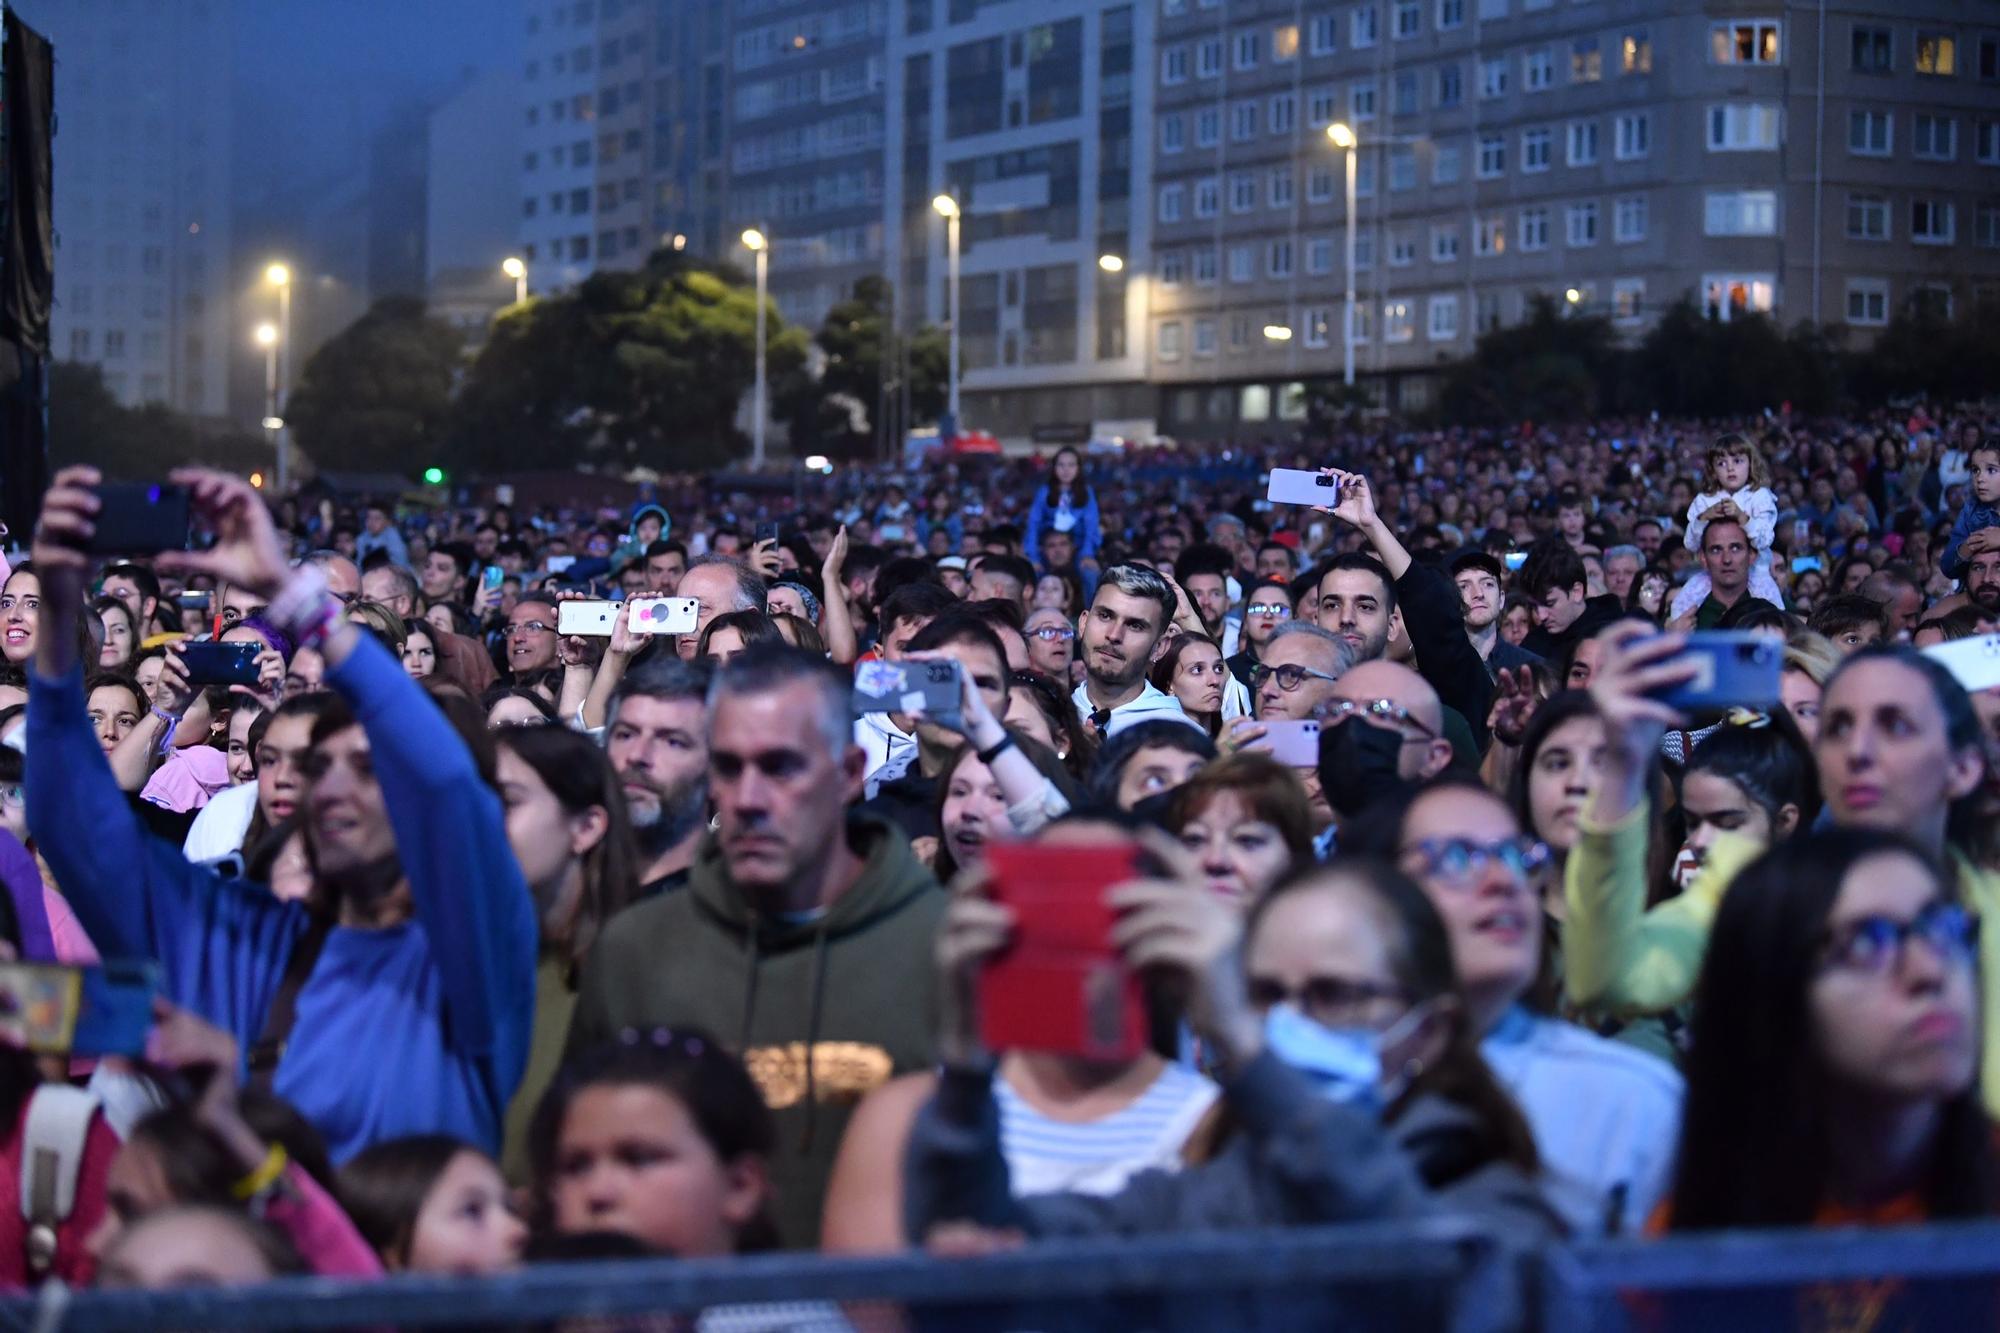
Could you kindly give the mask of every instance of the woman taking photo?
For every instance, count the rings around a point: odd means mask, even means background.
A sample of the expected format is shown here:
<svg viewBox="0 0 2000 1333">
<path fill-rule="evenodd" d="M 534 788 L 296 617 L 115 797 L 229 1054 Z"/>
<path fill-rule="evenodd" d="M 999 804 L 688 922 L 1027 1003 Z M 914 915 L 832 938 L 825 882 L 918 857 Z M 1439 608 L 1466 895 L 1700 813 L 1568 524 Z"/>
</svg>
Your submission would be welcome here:
<svg viewBox="0 0 2000 1333">
<path fill-rule="evenodd" d="M 1225 686 L 1231 681 L 1219 646 L 1205 635 L 1178 633 L 1148 673 L 1152 686 L 1175 696 L 1188 716 L 1213 739 L 1221 728 Z"/>
<path fill-rule="evenodd" d="M 1097 496 L 1083 475 L 1081 456 L 1073 447 L 1063 447 L 1051 458 L 1047 486 L 1037 489 L 1029 514 L 1025 536 L 1025 549 L 1036 558 L 1040 557 L 1042 533 L 1047 530 L 1068 533 L 1075 542 L 1075 560 L 1078 564 L 1095 558 L 1100 542 L 1100 525 Z"/>
</svg>

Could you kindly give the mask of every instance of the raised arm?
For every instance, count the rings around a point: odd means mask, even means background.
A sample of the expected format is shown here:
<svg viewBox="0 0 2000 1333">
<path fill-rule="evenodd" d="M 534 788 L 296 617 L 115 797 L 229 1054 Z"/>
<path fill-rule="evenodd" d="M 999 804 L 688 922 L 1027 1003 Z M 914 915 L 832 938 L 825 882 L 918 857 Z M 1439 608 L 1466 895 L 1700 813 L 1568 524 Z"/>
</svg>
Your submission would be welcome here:
<svg viewBox="0 0 2000 1333">
<path fill-rule="evenodd" d="M 859 657 L 859 639 L 846 598 L 843 576 L 848 544 L 846 527 L 842 525 L 838 530 L 822 568 L 822 637 L 827 646 L 829 659 L 837 665 L 851 666 Z"/>
</svg>

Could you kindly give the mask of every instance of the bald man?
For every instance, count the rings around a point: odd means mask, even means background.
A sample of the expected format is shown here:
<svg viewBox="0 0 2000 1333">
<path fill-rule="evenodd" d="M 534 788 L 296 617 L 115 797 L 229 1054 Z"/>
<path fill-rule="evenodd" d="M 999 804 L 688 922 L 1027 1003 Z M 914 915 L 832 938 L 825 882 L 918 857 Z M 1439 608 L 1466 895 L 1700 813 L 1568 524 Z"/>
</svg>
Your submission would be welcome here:
<svg viewBox="0 0 2000 1333">
<path fill-rule="evenodd" d="M 1358 664 L 1344 673 L 1331 689 L 1332 699 L 1326 709 L 1326 725 L 1343 729 L 1364 726 L 1383 734 L 1368 744 L 1359 736 L 1327 737 L 1322 744 L 1322 776 L 1336 779 L 1326 790 L 1337 815 L 1359 814 L 1359 807 L 1387 793 L 1376 784 L 1423 782 L 1445 770 L 1453 761 L 1453 748 L 1444 735 L 1443 706 L 1435 689 L 1417 672 L 1394 662 L 1379 659 Z M 1391 735 L 1398 742 L 1392 757 L 1385 739 Z M 1351 795 L 1355 800 L 1334 799 Z M 1339 772 L 1328 772 L 1331 763 Z"/>
<path fill-rule="evenodd" d="M 311 552 L 304 561 L 319 568 L 326 578 L 329 592 L 344 603 L 351 603 L 362 595 L 362 576 L 354 563 L 336 552 L 321 550 Z"/>
</svg>

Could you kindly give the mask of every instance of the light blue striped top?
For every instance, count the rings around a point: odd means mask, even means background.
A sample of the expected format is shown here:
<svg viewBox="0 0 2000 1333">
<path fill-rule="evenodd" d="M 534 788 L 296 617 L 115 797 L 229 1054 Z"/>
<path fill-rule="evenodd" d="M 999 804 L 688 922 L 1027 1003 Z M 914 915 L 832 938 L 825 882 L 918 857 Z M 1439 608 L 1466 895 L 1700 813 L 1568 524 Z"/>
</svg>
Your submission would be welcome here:
<svg viewBox="0 0 2000 1333">
<path fill-rule="evenodd" d="M 1132 1175 L 1150 1168 L 1179 1169 L 1182 1146 L 1218 1097 L 1219 1089 L 1211 1080 L 1183 1066 L 1168 1063 L 1152 1084 L 1129 1105 L 1094 1122 L 1074 1123 L 1055 1120 L 1030 1106 L 1002 1076 L 993 1081 L 999 1115 L 1001 1144 L 1016 1195 L 1071 1192 L 1107 1195 L 1118 1192 Z"/>
</svg>

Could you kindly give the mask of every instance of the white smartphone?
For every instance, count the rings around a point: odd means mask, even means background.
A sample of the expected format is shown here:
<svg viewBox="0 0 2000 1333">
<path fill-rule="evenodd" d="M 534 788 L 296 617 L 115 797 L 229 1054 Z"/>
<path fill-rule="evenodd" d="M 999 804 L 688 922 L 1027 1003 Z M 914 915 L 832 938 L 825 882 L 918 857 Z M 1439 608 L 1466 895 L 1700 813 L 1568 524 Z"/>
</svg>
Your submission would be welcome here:
<svg viewBox="0 0 2000 1333">
<path fill-rule="evenodd" d="M 637 598 L 628 603 L 631 609 L 630 627 L 632 632 L 639 635 L 675 634 L 691 634 L 695 632 L 699 617 L 699 603 L 695 598 L 672 597 Z"/>
<path fill-rule="evenodd" d="M 1259 723 L 1267 734 L 1243 748 L 1247 750 L 1268 753 L 1279 762 L 1289 767 L 1305 769 L 1317 768 L 1319 760 L 1319 740 L 1321 724 L 1318 720 L 1273 719 Z"/>
<path fill-rule="evenodd" d="M 620 608 L 620 603 L 605 600 L 568 600 L 558 604 L 558 632 L 565 636 L 610 637 Z"/>
<path fill-rule="evenodd" d="M 1944 665 L 1969 694 L 2000 687 L 2000 634 L 1989 635 L 1946 642 L 1923 649 L 1924 653 Z"/>
<path fill-rule="evenodd" d="M 1339 487 L 1335 477 L 1315 471 L 1292 469 L 1273 469 L 1269 476 L 1267 498 L 1274 504 L 1333 507 L 1339 503 Z"/>
</svg>

